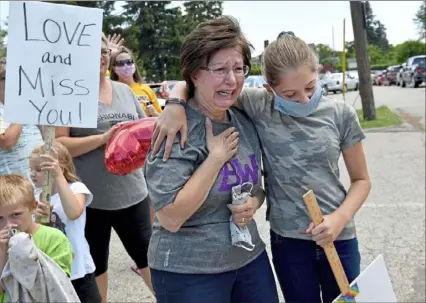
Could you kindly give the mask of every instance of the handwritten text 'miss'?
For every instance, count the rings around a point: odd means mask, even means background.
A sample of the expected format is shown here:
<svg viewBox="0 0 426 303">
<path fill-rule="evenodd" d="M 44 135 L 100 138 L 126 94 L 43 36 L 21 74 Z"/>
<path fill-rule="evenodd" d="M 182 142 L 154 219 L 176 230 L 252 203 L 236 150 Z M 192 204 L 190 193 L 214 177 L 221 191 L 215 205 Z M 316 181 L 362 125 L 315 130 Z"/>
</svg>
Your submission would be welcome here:
<svg viewBox="0 0 426 303">
<path fill-rule="evenodd" d="M 79 47 L 90 47 L 90 44 L 85 43 L 86 37 L 91 37 L 90 28 L 96 25 L 95 23 L 87 24 L 83 24 L 79 21 L 76 26 L 70 26 L 65 22 L 61 22 L 51 19 L 46 19 L 42 25 L 37 26 L 28 22 L 31 13 L 27 11 L 26 4 L 22 3 L 22 11 L 24 20 L 25 36 L 25 42 L 55 44 L 62 40 L 69 45 L 75 45 Z M 90 93 L 89 89 L 84 84 L 84 79 L 59 79 L 53 76 L 48 79 L 43 78 L 42 67 L 39 67 L 36 74 L 29 74 L 21 64 L 19 67 L 19 96 L 21 96 L 23 91 L 30 85 L 35 92 L 40 92 L 43 99 L 47 96 L 84 96 Z M 59 109 L 53 109 L 47 110 L 49 101 L 44 101 L 44 105 L 29 99 L 29 102 L 37 112 L 38 116 L 38 125 L 41 121 L 46 121 L 50 126 L 58 123 L 64 126 L 73 124 L 73 119 L 77 119 L 82 120 L 82 105 L 79 101 L 78 108 L 78 112 L 66 111 Z M 72 53 L 64 54 L 54 54 L 50 52 L 45 52 L 40 60 L 42 64 L 60 64 L 72 66 Z"/>
</svg>

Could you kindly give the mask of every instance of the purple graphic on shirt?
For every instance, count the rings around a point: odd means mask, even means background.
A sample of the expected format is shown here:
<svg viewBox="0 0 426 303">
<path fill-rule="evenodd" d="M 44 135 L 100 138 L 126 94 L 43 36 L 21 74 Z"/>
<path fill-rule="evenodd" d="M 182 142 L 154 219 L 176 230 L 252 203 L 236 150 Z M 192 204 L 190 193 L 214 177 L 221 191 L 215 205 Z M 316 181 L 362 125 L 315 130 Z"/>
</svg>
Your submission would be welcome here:
<svg viewBox="0 0 426 303">
<path fill-rule="evenodd" d="M 227 191 L 231 190 L 233 186 L 239 185 L 246 182 L 251 182 L 254 184 L 258 184 L 258 167 L 255 154 L 253 154 L 248 157 L 250 164 L 242 164 L 238 159 L 234 159 L 225 163 L 220 172 L 220 174 L 222 177 L 222 182 L 219 191 Z"/>
</svg>

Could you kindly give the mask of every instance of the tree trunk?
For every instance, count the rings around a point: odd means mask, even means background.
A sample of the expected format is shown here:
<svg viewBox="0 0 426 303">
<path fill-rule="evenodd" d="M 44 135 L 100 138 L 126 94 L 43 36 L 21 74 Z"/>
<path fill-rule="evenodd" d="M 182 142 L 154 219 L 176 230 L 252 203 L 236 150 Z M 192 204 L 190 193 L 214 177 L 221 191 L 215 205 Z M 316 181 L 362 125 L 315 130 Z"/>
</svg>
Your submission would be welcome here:
<svg viewBox="0 0 426 303">
<path fill-rule="evenodd" d="M 352 21 L 354 36 L 355 48 L 358 72 L 359 76 L 359 90 L 362 103 L 363 115 L 365 120 L 376 120 L 376 112 L 372 85 L 369 59 L 367 47 L 367 41 L 365 25 L 364 8 L 363 2 L 359 1 L 351 1 L 350 5 Z"/>
</svg>

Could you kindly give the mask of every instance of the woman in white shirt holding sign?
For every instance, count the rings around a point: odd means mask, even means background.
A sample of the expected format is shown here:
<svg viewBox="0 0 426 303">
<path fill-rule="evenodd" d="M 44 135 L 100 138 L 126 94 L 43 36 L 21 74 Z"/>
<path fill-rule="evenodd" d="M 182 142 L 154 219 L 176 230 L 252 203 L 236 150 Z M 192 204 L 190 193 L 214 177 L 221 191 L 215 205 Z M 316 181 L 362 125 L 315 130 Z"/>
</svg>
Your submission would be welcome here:
<svg viewBox="0 0 426 303">
<path fill-rule="evenodd" d="M 95 277 L 95 265 L 91 256 L 89 246 L 85 237 L 86 211 L 86 207 L 93 201 L 93 196 L 86 186 L 80 182 L 76 174 L 72 157 L 67 149 L 61 143 L 55 142 L 50 155 L 45 155 L 42 144 L 33 151 L 30 158 L 31 178 L 36 187 L 35 194 L 35 198 L 39 201 L 45 177 L 44 171 L 51 172 L 53 179 L 53 184 L 51 200 L 52 210 L 50 217 L 50 226 L 61 230 L 67 237 L 71 243 L 73 249 L 74 259 L 72 264 L 71 279 L 72 283 L 81 302 L 100 303 L 101 299 Z M 42 215 L 48 214 L 48 209 L 45 204 L 39 203 L 37 210 L 37 214 Z"/>
</svg>

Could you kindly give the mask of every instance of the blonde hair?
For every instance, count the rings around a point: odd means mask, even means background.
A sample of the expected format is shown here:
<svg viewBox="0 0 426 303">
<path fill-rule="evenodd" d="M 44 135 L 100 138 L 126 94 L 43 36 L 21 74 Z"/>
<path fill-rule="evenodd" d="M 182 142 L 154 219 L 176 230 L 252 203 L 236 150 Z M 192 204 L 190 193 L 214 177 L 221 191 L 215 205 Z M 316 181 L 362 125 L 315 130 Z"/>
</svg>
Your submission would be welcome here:
<svg viewBox="0 0 426 303">
<path fill-rule="evenodd" d="M 52 147 L 57 152 L 58 156 L 58 161 L 61 168 L 63 172 L 65 178 L 69 183 L 80 181 L 77 175 L 73 160 L 71 155 L 66 147 L 60 143 L 54 140 Z M 42 144 L 34 149 L 32 153 L 33 156 L 39 156 L 45 153 L 44 145 Z"/>
<path fill-rule="evenodd" d="M 15 206 L 22 205 L 27 207 L 30 209 L 34 209 L 34 201 L 35 201 L 33 184 L 26 178 L 21 175 L 11 174 L 9 175 L 0 175 L 0 206 Z"/>
<path fill-rule="evenodd" d="M 301 39 L 291 35 L 285 34 L 267 46 L 263 54 L 262 67 L 262 73 L 268 83 L 271 87 L 276 87 L 280 81 L 281 77 L 289 71 L 297 69 L 300 67 L 305 66 L 309 68 L 315 73 L 318 69 L 318 58 L 312 49 Z"/>
</svg>

